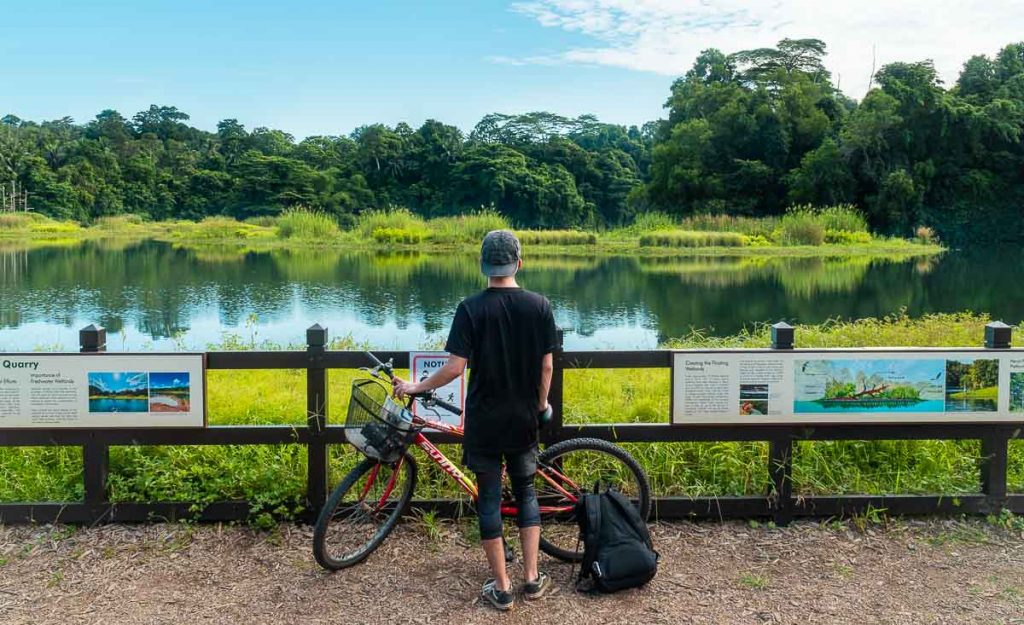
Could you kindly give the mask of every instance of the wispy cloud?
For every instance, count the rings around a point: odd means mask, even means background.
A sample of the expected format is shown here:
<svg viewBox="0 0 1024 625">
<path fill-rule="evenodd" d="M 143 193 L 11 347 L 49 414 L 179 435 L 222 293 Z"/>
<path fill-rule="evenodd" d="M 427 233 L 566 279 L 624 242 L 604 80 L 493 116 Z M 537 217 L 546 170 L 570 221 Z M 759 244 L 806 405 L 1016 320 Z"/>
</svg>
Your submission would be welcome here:
<svg viewBox="0 0 1024 625">
<path fill-rule="evenodd" d="M 945 81 L 954 81 L 963 62 L 973 54 L 993 53 L 1005 44 L 1023 39 L 1024 3 L 1020 0 L 871 0 L 822 2 L 813 0 L 530 0 L 512 3 L 511 9 L 547 27 L 580 34 L 593 40 L 593 44 L 571 47 L 550 55 L 491 59 L 502 63 L 576 63 L 618 67 L 675 76 L 685 73 L 701 50 L 714 47 L 727 52 L 773 45 L 780 39 L 815 37 L 825 40 L 829 47 L 827 64 L 847 94 L 860 98 L 866 90 L 874 56 L 878 66 L 897 60 L 912 61 L 932 58 Z"/>
</svg>

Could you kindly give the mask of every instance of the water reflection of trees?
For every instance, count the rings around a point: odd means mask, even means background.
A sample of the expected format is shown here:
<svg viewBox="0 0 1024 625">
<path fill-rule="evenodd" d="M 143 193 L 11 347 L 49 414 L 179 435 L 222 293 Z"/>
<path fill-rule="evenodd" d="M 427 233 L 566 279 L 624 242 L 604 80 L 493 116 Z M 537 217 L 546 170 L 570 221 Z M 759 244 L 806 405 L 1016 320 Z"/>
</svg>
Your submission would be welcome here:
<svg viewBox="0 0 1024 625">
<path fill-rule="evenodd" d="M 392 322 L 401 328 L 421 323 L 429 334 L 445 331 L 458 300 L 482 286 L 475 254 L 376 253 L 318 249 L 258 251 L 223 248 L 185 249 L 155 242 L 88 242 L 76 247 L 0 248 L 0 325 L 11 328 L 33 320 L 68 325 L 80 320 L 98 321 L 114 331 L 130 324 L 158 340 L 188 329 L 197 317 L 214 316 L 225 326 L 239 326 L 254 312 L 263 321 L 294 318 L 296 309 L 311 320 L 343 311 L 372 326 Z M 1006 284 L 1021 284 L 1022 264 L 1019 258 L 995 260 L 990 256 L 954 255 L 921 269 L 921 262 L 858 258 L 686 258 L 552 256 L 528 255 L 521 282 L 550 296 L 561 322 L 582 334 L 625 324 L 649 327 L 662 338 L 683 335 L 693 328 L 710 328 L 717 333 L 733 333 L 747 324 L 781 318 L 814 323 L 832 317 L 864 317 L 888 314 L 905 307 L 912 314 L 934 310 L 1024 310 L 1023 291 L 1005 288 Z M 1000 272 L 1003 282 L 978 278 Z"/>
</svg>

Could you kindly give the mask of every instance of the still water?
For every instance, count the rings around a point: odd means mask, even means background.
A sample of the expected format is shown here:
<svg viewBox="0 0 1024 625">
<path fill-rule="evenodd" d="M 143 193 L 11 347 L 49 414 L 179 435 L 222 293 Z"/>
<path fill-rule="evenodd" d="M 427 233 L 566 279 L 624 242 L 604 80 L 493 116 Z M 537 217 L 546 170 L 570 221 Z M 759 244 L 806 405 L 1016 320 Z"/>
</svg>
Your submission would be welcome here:
<svg viewBox="0 0 1024 625">
<path fill-rule="evenodd" d="M 247 343 L 299 344 L 306 328 L 316 322 L 328 326 L 332 337 L 348 335 L 379 348 L 403 349 L 432 346 L 443 339 L 457 302 L 483 285 L 473 255 L 290 250 L 247 252 L 232 249 L 194 250 L 151 241 L 137 242 L 92 242 L 66 247 L 21 248 L 0 243 L 0 351 L 77 348 L 77 329 L 94 322 L 108 328 L 108 349 L 202 349 L 234 337 Z M 667 338 L 685 335 L 695 328 L 723 336 L 762 321 L 819 322 L 832 318 L 883 316 L 905 309 L 912 316 L 935 311 L 984 311 L 1013 324 L 1024 319 L 1024 260 L 1017 249 L 948 253 L 942 256 L 907 260 L 815 258 L 697 258 L 528 256 L 520 280 L 525 287 L 549 296 L 569 349 L 652 348 Z"/>
</svg>

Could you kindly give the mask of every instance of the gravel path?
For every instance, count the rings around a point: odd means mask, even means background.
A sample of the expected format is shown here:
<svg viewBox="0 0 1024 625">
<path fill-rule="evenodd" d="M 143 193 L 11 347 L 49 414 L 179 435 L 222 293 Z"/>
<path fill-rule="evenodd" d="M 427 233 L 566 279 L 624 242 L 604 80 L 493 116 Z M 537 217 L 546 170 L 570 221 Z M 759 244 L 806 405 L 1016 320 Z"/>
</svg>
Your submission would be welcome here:
<svg viewBox="0 0 1024 625">
<path fill-rule="evenodd" d="M 513 614 L 501 615 L 476 603 L 479 586 L 486 573 L 481 551 L 469 540 L 465 524 L 406 522 L 364 565 L 332 575 L 318 569 L 310 553 L 311 529 L 286 524 L 271 533 L 230 526 L 114 525 L 88 529 L 41 527 L 0 527 L 0 624 L 253 623 L 257 624 L 328 623 L 591 623 L 913 623 L 1024 624 L 1024 539 L 1019 532 L 991 528 L 980 521 L 926 521 L 905 521 L 859 531 L 854 528 L 801 523 L 780 530 L 735 523 L 714 524 L 668 523 L 652 526 L 663 564 L 658 577 L 646 589 L 602 597 L 578 596 L 569 589 L 569 566 L 546 560 L 543 565 L 558 581 L 558 594 L 533 604 L 519 601 Z"/>
</svg>

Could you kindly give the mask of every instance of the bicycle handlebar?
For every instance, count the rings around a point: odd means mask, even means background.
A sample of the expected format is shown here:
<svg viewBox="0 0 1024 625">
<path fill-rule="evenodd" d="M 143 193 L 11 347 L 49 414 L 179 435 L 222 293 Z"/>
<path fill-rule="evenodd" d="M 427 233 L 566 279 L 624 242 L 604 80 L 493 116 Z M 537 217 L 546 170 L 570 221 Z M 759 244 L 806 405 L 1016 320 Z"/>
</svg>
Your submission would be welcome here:
<svg viewBox="0 0 1024 625">
<path fill-rule="evenodd" d="M 409 396 L 411 400 L 419 399 L 423 400 L 424 406 L 428 407 L 437 406 L 457 415 L 461 415 L 464 409 L 437 398 L 435 391 L 426 391 L 421 393 L 412 394 Z"/>
<path fill-rule="evenodd" d="M 464 411 L 459 407 L 437 398 L 433 390 L 428 392 L 414 394 L 409 396 L 410 400 L 419 399 L 424 400 L 425 405 L 436 405 L 454 414 L 460 415 Z M 375 365 L 372 370 L 382 372 L 390 378 L 394 379 L 392 362 L 385 363 L 378 359 L 371 351 L 364 352 Z"/>
<path fill-rule="evenodd" d="M 393 372 L 392 374 L 393 367 L 392 362 L 384 363 L 377 358 L 373 353 L 369 351 L 363 352 L 368 356 L 375 365 L 373 369 L 376 371 L 380 371 L 386 374 L 389 378 L 393 378 Z"/>
</svg>

